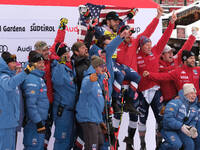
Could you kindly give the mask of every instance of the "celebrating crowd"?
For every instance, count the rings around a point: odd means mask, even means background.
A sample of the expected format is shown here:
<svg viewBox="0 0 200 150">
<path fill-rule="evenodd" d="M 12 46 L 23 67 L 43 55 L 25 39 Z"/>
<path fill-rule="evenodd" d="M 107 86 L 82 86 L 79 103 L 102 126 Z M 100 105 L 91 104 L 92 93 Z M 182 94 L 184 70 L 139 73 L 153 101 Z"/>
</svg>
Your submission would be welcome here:
<svg viewBox="0 0 200 150">
<path fill-rule="evenodd" d="M 51 137 L 52 125 L 55 124 L 54 141 L 54 150 L 109 150 L 107 149 L 115 150 L 119 149 L 119 145 L 118 136 L 122 119 L 123 112 L 129 113 L 128 136 L 122 141 L 126 143 L 126 150 L 134 150 L 134 136 L 138 128 L 140 140 L 140 150 L 147 150 L 145 139 L 146 131 L 146 123 L 150 106 L 152 108 L 156 122 L 156 134 L 151 137 L 156 139 L 156 150 L 200 150 L 200 99 L 199 80 L 200 68 L 196 66 L 195 59 L 195 55 L 191 50 L 196 38 L 198 28 L 193 26 L 191 34 L 181 49 L 174 55 L 174 49 L 167 45 L 169 39 L 175 26 L 175 22 L 177 18 L 174 12 L 167 28 L 157 43 L 153 46 L 150 38 L 157 26 L 164 9 L 159 7 L 157 10 L 157 15 L 146 28 L 144 31 L 135 38 L 132 37 L 133 29 L 126 25 L 116 12 L 112 11 L 108 13 L 102 23 L 88 24 L 88 29 L 84 41 L 79 41 L 74 43 L 70 49 L 64 41 L 66 24 L 69 22 L 66 18 L 61 18 L 59 28 L 54 42 L 51 47 L 44 41 L 39 41 L 35 43 L 34 50 L 29 53 L 28 60 L 25 66 L 22 67 L 17 61 L 16 55 L 6 52 L 2 53 L 0 59 L 0 94 L 1 98 L 0 103 L 0 150 L 16 150 L 17 134 L 23 128 L 23 138 L 24 150 L 46 150 Z M 132 9 L 127 16 L 130 19 L 134 16 L 135 12 Z"/>
</svg>

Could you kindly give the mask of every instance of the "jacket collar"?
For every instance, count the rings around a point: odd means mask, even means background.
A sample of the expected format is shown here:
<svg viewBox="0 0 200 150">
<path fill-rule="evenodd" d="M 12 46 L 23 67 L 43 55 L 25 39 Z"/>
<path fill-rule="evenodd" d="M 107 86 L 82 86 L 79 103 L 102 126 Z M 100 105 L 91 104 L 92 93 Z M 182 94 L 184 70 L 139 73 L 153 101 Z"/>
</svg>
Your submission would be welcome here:
<svg viewBox="0 0 200 150">
<path fill-rule="evenodd" d="M 41 70 L 36 69 L 30 72 L 32 73 L 29 73 L 35 75 L 39 77 L 43 77 L 45 73 L 45 72 Z"/>
<path fill-rule="evenodd" d="M 172 62 L 167 62 L 163 60 L 160 58 L 159 61 L 160 64 L 164 66 L 169 66 L 174 63 L 174 59 Z"/>
</svg>

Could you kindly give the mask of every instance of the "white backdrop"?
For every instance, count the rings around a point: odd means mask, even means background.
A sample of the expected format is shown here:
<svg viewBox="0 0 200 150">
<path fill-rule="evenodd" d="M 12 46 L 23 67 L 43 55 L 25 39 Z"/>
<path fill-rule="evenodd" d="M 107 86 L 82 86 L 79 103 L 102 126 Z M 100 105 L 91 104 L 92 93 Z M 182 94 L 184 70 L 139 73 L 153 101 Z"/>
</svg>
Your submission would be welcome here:
<svg viewBox="0 0 200 150">
<path fill-rule="evenodd" d="M 6 5 L 0 5 L 0 54 L 3 51 L 8 51 L 12 53 L 16 54 L 19 62 L 26 62 L 29 51 L 33 50 L 34 43 L 39 40 L 45 40 L 49 45 L 53 44 L 54 39 L 59 25 L 59 20 L 63 17 L 68 18 L 69 21 L 67 26 L 68 26 L 66 33 L 65 41 L 70 47 L 76 41 L 77 37 L 77 24 L 79 15 L 76 7 L 45 6 L 28 6 Z M 135 17 L 135 27 L 138 32 L 133 35 L 135 36 L 142 32 L 145 28 L 152 20 L 156 16 L 157 12 L 156 9 L 139 9 L 139 11 Z M 155 134 L 155 120 L 151 111 L 149 117 L 147 124 L 147 134 L 146 138 L 147 144 L 147 150 L 154 150 L 155 140 L 154 136 Z M 129 115 L 125 114 L 123 119 L 119 136 L 120 146 L 120 150 L 124 150 L 126 145 L 122 142 L 125 135 L 127 135 L 128 120 L 128 116 Z M 154 45 L 161 36 L 162 30 L 161 19 L 158 26 L 151 38 Z M 22 140 L 22 133 L 18 138 L 17 150 L 23 149 Z M 139 148 L 139 139 L 137 133 L 135 140 L 135 146 L 136 150 L 140 149 Z M 54 139 L 52 137 L 49 149 L 52 150 L 53 141 Z"/>
</svg>

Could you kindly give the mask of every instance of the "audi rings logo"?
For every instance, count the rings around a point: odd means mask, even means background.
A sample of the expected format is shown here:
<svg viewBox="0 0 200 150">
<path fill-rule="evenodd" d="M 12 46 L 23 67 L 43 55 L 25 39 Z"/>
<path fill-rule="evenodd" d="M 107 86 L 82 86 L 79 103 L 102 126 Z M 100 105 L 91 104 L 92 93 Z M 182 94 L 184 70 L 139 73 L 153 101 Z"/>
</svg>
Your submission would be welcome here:
<svg viewBox="0 0 200 150">
<path fill-rule="evenodd" d="M 0 53 L 7 52 L 8 50 L 8 46 L 6 45 L 0 45 Z"/>
</svg>

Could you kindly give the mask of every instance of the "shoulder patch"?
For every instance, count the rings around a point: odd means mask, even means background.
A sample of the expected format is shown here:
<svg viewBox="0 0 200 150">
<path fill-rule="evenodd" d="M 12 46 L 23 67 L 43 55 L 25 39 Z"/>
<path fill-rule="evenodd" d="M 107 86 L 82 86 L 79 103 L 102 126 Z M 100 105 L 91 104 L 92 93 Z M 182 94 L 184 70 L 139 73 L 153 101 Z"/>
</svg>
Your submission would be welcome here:
<svg viewBox="0 0 200 150">
<path fill-rule="evenodd" d="M 31 94 L 35 94 L 35 91 L 33 90 L 30 91 Z"/>
<path fill-rule="evenodd" d="M 197 75 L 198 74 L 197 70 L 194 69 L 193 71 L 195 75 L 196 74 Z"/>
<path fill-rule="evenodd" d="M 175 111 L 174 110 L 172 107 L 168 109 L 171 111 Z"/>
</svg>

